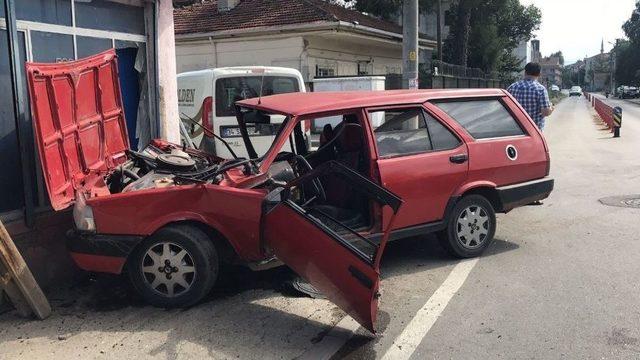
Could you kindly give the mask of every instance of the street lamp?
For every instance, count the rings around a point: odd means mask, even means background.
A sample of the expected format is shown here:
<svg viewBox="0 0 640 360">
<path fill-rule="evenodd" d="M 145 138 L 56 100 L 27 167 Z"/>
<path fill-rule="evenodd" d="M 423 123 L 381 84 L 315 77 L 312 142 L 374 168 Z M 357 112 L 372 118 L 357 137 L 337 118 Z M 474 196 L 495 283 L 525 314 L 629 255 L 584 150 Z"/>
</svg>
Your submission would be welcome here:
<svg viewBox="0 0 640 360">
<path fill-rule="evenodd" d="M 614 46 L 610 53 L 610 68 L 611 76 L 610 74 L 611 90 L 611 94 L 615 94 L 615 90 L 616 88 L 615 83 L 615 79 L 616 57 L 616 48 L 618 43 L 617 39 L 615 43 L 614 43 L 610 41 L 606 41 L 610 44 Z"/>
</svg>

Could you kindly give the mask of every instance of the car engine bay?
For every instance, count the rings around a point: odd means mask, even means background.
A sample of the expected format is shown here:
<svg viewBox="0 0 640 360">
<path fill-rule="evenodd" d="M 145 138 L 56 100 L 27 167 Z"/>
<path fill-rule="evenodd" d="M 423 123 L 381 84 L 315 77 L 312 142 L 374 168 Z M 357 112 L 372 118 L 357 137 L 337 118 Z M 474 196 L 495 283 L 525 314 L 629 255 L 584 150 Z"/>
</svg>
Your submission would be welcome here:
<svg viewBox="0 0 640 360">
<path fill-rule="evenodd" d="M 162 188 L 199 183 L 218 184 L 224 179 L 224 172 L 234 168 L 240 168 L 247 175 L 256 173 L 256 166 L 254 161 L 242 158 L 232 159 L 223 159 L 205 152 L 158 141 L 153 141 L 141 151 L 127 150 L 127 156 L 128 160 L 118 166 L 104 178 L 111 194 L 129 192 L 153 188 Z M 289 161 L 274 161 L 268 172 L 266 182 L 261 186 L 276 185 L 282 185 L 295 178 L 294 170 Z"/>
</svg>

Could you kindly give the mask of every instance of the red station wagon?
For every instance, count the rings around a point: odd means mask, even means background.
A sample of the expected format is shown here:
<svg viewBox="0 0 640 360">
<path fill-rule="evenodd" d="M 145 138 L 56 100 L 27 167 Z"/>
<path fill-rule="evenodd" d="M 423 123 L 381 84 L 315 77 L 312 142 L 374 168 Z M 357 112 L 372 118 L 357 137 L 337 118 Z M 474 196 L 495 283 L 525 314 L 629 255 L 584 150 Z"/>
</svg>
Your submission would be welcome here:
<svg viewBox="0 0 640 360">
<path fill-rule="evenodd" d="M 387 241 L 436 232 L 444 245 L 455 257 L 476 257 L 488 246 L 496 230 L 496 214 L 548 197 L 554 184 L 549 177 L 549 154 L 545 139 L 525 112 L 507 92 L 496 89 L 294 93 L 245 100 L 236 103 L 240 136 L 251 158 L 223 159 L 188 147 L 155 140 L 139 152 L 129 148 L 118 78 L 116 54 L 111 50 L 83 60 L 60 64 L 27 64 L 28 84 L 39 153 L 52 206 L 57 211 L 73 206 L 75 227 L 67 243 L 74 261 L 84 270 L 118 274 L 126 271 L 135 289 L 151 304 L 166 307 L 191 305 L 202 299 L 216 282 L 221 264 L 238 261 L 258 270 L 285 263 L 372 332 L 378 308 L 380 260 Z M 325 123 L 318 148 L 310 150 L 302 124 L 307 121 Z M 253 146 L 248 133 L 277 134 L 269 150 L 259 154 Z M 273 116 L 286 119 L 281 124 L 270 121 Z"/>
</svg>

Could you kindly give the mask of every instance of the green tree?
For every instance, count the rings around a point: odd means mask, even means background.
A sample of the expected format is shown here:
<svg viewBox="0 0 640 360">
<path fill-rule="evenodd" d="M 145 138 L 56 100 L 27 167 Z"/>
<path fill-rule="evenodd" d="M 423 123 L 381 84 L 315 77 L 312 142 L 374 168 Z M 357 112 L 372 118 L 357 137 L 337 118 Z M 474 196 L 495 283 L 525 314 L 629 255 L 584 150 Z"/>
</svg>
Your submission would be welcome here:
<svg viewBox="0 0 640 360">
<path fill-rule="evenodd" d="M 629 18 L 622 27 L 628 40 L 622 39 L 617 40 L 613 50 L 616 62 L 615 67 L 615 79 L 617 84 L 624 85 L 636 85 L 640 83 L 640 1 L 636 3 L 636 7 Z"/>
<path fill-rule="evenodd" d="M 613 51 L 616 60 L 615 71 L 615 79 L 617 84 L 622 85 L 638 85 L 640 82 L 640 47 L 629 40 L 621 39 L 616 41 Z"/>
<path fill-rule="evenodd" d="M 329 0 L 332 2 L 337 3 L 341 3 L 347 7 L 356 9 L 358 11 L 372 15 L 376 17 L 391 21 L 395 20 L 401 12 L 403 0 L 347 0 L 341 2 L 337 0 Z M 420 12 L 426 12 L 431 11 L 434 7 L 436 0 L 419 0 L 419 8 Z"/>
<path fill-rule="evenodd" d="M 564 57 L 562 51 L 558 51 L 550 55 L 550 57 L 557 57 L 559 58 L 559 62 L 561 66 L 564 66 Z"/>
<path fill-rule="evenodd" d="M 629 40 L 636 43 L 640 43 L 640 1 L 636 2 L 636 7 L 633 11 L 631 17 L 626 21 L 622 27 L 625 33 Z"/>
<path fill-rule="evenodd" d="M 517 60 L 511 54 L 520 42 L 530 40 L 533 32 L 538 29 L 541 21 L 541 11 L 533 5 L 527 6 L 521 5 L 518 0 L 458 0 L 453 9 L 454 23 L 444 48 L 446 61 L 470 67 L 480 68 L 487 72 L 498 72 L 504 74 L 517 70 Z"/>
</svg>

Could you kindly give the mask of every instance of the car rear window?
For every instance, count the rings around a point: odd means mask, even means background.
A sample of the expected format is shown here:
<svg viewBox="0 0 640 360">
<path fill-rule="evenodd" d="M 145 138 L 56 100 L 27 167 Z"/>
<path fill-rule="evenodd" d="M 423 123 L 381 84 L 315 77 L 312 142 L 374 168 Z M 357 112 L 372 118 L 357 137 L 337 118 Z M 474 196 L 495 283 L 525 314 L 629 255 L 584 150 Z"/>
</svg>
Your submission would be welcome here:
<svg viewBox="0 0 640 360">
<path fill-rule="evenodd" d="M 500 101 L 496 99 L 488 100 L 474 100 L 462 101 L 440 102 L 434 104 L 446 113 L 468 131 L 470 135 L 476 139 L 480 139 L 500 137 L 524 135 L 524 132 L 518 123 Z"/>
<path fill-rule="evenodd" d="M 235 116 L 234 103 L 237 101 L 257 97 L 259 96 L 261 91 L 263 96 L 295 92 L 300 91 L 296 77 L 276 76 L 266 76 L 244 76 L 221 78 L 216 80 L 215 89 L 215 94 L 216 116 Z M 261 88 L 262 79 L 264 79 L 264 83 Z"/>
</svg>

